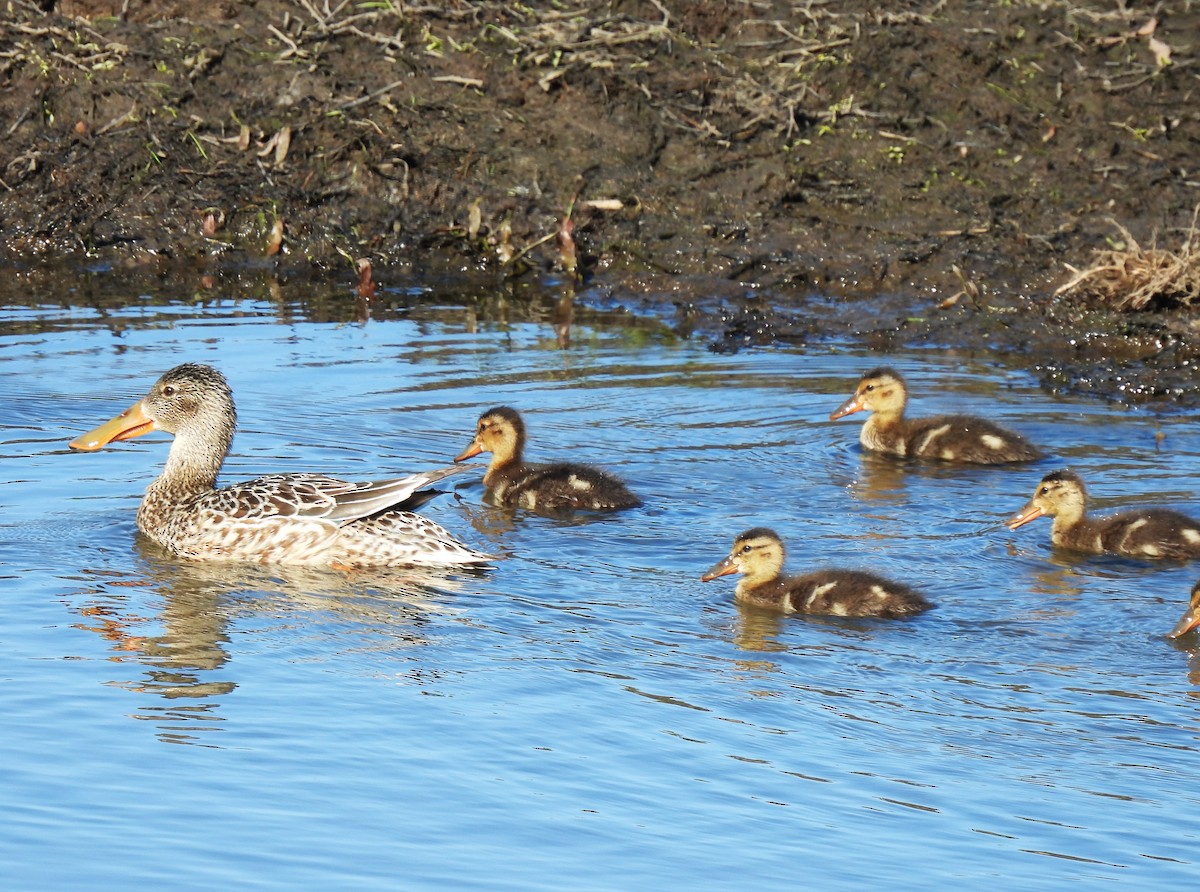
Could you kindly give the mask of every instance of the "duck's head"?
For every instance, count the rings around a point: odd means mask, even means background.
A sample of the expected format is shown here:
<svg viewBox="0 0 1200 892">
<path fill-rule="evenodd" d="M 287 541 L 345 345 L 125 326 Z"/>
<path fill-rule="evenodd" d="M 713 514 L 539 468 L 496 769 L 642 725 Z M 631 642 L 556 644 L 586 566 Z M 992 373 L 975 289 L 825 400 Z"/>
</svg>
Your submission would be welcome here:
<svg viewBox="0 0 1200 892">
<path fill-rule="evenodd" d="M 515 459 L 519 460 L 525 439 L 525 429 L 523 421 L 517 411 L 509 407 L 501 406 L 489 410 L 483 413 L 478 420 L 474 439 L 468 447 L 453 460 L 460 462 L 484 452 L 492 452 L 496 462 L 505 462 Z"/>
<path fill-rule="evenodd" d="M 771 579 L 779 576 L 782 571 L 786 553 L 783 542 L 773 530 L 759 526 L 742 533 L 735 538 L 730 554 L 701 576 L 701 580 L 706 582 L 725 575 L 741 572 L 750 582 Z"/>
<path fill-rule="evenodd" d="M 866 373 L 862 376 L 854 394 L 829 416 L 832 421 L 860 411 L 876 412 L 885 415 L 898 415 L 903 413 L 907 398 L 905 382 L 898 372 L 888 367 L 880 367 Z"/>
<path fill-rule="evenodd" d="M 1174 628 L 1168 634 L 1168 638 L 1177 638 L 1200 626 L 1200 582 L 1196 582 L 1191 592 L 1189 606 Z"/>
<path fill-rule="evenodd" d="M 223 375 L 211 366 L 190 363 L 180 365 L 164 373 L 145 396 L 119 415 L 70 443 L 72 450 L 95 451 L 114 441 L 131 439 L 153 431 L 162 431 L 176 435 L 177 442 L 201 442 L 218 450 L 221 458 L 228 449 L 236 423 L 236 413 L 230 388 Z"/>
<path fill-rule="evenodd" d="M 1051 516 L 1082 517 L 1086 507 L 1086 490 L 1082 479 L 1076 474 L 1068 470 L 1059 470 L 1046 475 L 1038 485 L 1033 496 L 1024 508 L 1006 523 L 1010 530 L 1014 530 L 1042 516 Z"/>
</svg>

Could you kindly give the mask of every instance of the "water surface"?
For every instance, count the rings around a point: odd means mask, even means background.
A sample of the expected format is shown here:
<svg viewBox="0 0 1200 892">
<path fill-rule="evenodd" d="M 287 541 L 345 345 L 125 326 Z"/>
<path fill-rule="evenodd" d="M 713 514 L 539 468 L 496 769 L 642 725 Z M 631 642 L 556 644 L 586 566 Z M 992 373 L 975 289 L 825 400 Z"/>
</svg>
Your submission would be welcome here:
<svg viewBox="0 0 1200 892">
<path fill-rule="evenodd" d="M 9 398 L 1 424 L 0 573 L 5 577 L 0 652 L 3 770 L 1 844 L 10 888 L 579 888 L 923 888 L 998 880 L 1007 888 L 1093 887 L 1102 881 L 1166 887 L 1195 879 L 1199 662 L 1195 641 L 1166 641 L 1197 572 L 1193 567 L 1074 556 L 1050 549 L 1046 520 L 1010 533 L 1000 523 L 1022 506 L 1045 471 L 1067 464 L 1086 475 L 1099 508 L 1155 502 L 1200 515 L 1194 484 L 1200 429 L 1192 420 L 1048 395 L 988 357 L 863 354 L 837 345 L 719 355 L 664 330 L 579 315 L 564 351 L 547 319 L 416 291 L 390 293 L 369 321 L 329 321 L 309 305 L 159 294 L 114 307 L 76 299 L 14 300 L 0 317 L 0 361 Z M 180 361 L 211 362 L 230 378 L 242 419 L 224 479 L 301 469 L 365 480 L 445 464 L 467 444 L 480 411 L 501 403 L 524 410 L 532 458 L 598 462 L 626 477 L 647 507 L 615 516 L 566 520 L 503 512 L 483 505 L 477 474 L 425 510 L 470 543 L 506 557 L 488 572 L 429 575 L 400 570 L 347 575 L 276 568 L 199 566 L 174 559 L 136 537 L 134 509 L 168 449 L 163 434 L 74 455 L 65 443 L 133 402 L 161 372 Z M 736 608 L 730 579 L 698 582 L 739 531 L 769 524 L 790 543 L 790 565 L 867 567 L 920 586 L 940 607 L 910 622 L 775 617 Z M 915 412 L 984 411 L 1055 453 L 1033 467 L 968 469 L 910 466 L 861 454 L 858 417 L 827 422 L 863 370 L 886 360 L 909 375 Z"/>
</svg>

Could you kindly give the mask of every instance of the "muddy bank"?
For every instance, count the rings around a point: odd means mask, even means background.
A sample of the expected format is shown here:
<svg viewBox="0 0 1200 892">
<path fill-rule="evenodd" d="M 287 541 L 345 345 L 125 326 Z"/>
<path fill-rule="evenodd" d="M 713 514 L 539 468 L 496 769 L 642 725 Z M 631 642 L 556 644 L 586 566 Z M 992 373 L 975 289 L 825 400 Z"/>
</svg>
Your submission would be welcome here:
<svg viewBox="0 0 1200 892">
<path fill-rule="evenodd" d="M 1054 297 L 1054 289 L 1120 235 L 1115 220 L 1141 242 L 1179 243 L 1200 199 L 1199 8 L 1182 0 L 1139 11 L 1114 10 L 1109 3 L 919 4 L 744 2 L 691 3 L 686 0 L 561 4 L 541 12 L 501 2 L 370 6 L 315 0 L 199 4 L 129 0 L 11 0 L 0 30 L 0 263 L 51 293 L 64 269 L 114 268 L 131 281 L 236 283 L 250 270 L 352 283 L 357 259 L 370 259 L 376 280 L 441 270 L 493 282 L 534 281 L 574 264 L 580 306 L 622 306 L 710 338 L 719 350 L 775 341 L 858 338 L 882 349 L 926 343 L 964 351 L 997 349 L 1013 364 L 1038 370 L 1047 385 L 1132 401 L 1195 405 L 1199 348 L 1191 311 L 1167 298 L 1136 314 L 1113 312 L 1082 296 Z"/>
</svg>

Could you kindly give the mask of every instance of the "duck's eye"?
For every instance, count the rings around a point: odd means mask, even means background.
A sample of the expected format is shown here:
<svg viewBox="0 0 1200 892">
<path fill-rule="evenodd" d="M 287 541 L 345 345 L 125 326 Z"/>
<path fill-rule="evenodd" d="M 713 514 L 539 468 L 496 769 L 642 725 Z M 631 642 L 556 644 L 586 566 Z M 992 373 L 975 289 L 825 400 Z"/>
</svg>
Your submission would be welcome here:
<svg viewBox="0 0 1200 892">
<path fill-rule="evenodd" d="M 867 384 L 863 389 L 867 392 L 871 392 L 875 390 L 876 385 L 872 384 Z"/>
<path fill-rule="evenodd" d="M 1047 486 L 1040 488 L 1039 495 L 1046 495 L 1050 492 L 1050 488 Z"/>
<path fill-rule="evenodd" d="M 162 391 L 164 396 L 169 397 L 173 396 L 177 393 L 177 389 L 174 385 L 168 384 L 164 386 Z"/>
<path fill-rule="evenodd" d="M 740 551 L 741 554 L 748 554 L 753 548 L 748 544 L 744 545 Z"/>
</svg>

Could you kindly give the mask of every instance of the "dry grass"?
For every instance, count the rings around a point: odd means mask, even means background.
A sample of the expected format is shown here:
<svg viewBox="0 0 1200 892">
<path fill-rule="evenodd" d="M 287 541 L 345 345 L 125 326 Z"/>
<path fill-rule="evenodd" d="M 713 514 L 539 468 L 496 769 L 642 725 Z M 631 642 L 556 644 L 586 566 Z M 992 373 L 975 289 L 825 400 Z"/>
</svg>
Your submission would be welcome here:
<svg viewBox="0 0 1200 892">
<path fill-rule="evenodd" d="M 1056 290 L 1056 295 L 1075 293 L 1097 299 L 1120 311 L 1170 307 L 1189 307 L 1200 302 L 1200 231 L 1197 227 L 1200 209 L 1197 205 L 1190 225 L 1177 250 L 1141 246 L 1126 228 L 1113 221 L 1123 240 L 1123 247 L 1098 250 L 1093 265 L 1081 270 L 1067 265 L 1074 275 L 1071 280 Z"/>
</svg>

